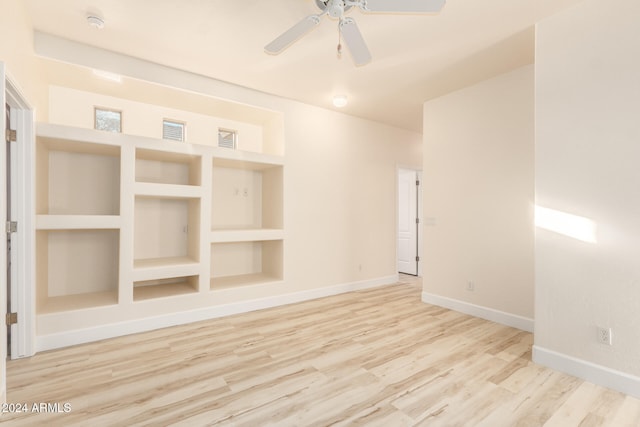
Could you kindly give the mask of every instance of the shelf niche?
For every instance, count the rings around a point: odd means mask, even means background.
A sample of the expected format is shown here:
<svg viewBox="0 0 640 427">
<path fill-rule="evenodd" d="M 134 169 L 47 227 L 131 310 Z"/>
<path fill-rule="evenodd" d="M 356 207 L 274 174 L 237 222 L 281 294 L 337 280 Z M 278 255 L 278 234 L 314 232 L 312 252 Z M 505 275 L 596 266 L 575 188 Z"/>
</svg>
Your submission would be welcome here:
<svg viewBox="0 0 640 427">
<path fill-rule="evenodd" d="M 283 280 L 283 240 L 259 241 L 224 243 L 215 243 L 211 245 L 211 290 L 277 281 Z"/>
<path fill-rule="evenodd" d="M 214 161 L 214 166 L 212 172 L 212 230 L 283 229 L 283 168 L 279 165 L 269 165 L 254 163 Z"/>
<path fill-rule="evenodd" d="M 170 297 L 179 295 L 196 293 L 198 290 L 198 276 L 189 276 L 187 277 L 181 277 L 134 282 L 134 301 L 141 301 L 165 297 Z"/>
<path fill-rule="evenodd" d="M 38 171 L 36 182 L 36 213 L 40 215 L 119 215 L 120 205 L 120 147 L 103 144 L 81 143 L 60 139 L 38 137 L 36 145 L 36 167 Z"/>
<path fill-rule="evenodd" d="M 118 304 L 119 264 L 119 230 L 58 230 L 44 231 L 36 231 L 37 264 L 36 268 L 37 290 L 37 310 L 38 314 Z"/>
<path fill-rule="evenodd" d="M 135 178 L 137 182 L 164 184 L 200 186 L 201 182 L 201 156 L 144 149 L 136 149 L 136 155 Z"/>
<path fill-rule="evenodd" d="M 153 266 L 160 267 L 164 264 L 199 262 L 200 223 L 200 199 L 186 199 L 138 196 L 135 198 L 134 215 L 134 267 L 146 267 Z"/>
</svg>

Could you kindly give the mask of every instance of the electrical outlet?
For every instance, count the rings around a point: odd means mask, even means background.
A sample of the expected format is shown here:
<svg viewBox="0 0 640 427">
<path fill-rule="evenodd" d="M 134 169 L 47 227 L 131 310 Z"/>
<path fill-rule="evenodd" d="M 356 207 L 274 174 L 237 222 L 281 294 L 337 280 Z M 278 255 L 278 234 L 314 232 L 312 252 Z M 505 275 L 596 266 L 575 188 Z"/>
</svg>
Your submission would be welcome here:
<svg viewBox="0 0 640 427">
<path fill-rule="evenodd" d="M 468 281 L 467 284 L 467 291 L 473 292 L 475 289 L 475 285 L 473 281 Z"/>
<path fill-rule="evenodd" d="M 598 327 L 597 330 L 597 339 L 600 343 L 611 346 L 612 344 L 612 332 L 611 328 L 604 328 Z"/>
</svg>

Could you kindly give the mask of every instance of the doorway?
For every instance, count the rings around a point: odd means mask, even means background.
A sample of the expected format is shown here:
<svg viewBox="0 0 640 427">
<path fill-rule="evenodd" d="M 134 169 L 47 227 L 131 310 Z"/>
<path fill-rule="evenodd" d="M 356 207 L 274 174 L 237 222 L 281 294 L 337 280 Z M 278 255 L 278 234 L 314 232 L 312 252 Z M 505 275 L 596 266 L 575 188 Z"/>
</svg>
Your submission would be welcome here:
<svg viewBox="0 0 640 427">
<path fill-rule="evenodd" d="M 415 276 L 421 275 L 420 258 L 421 232 L 421 194 L 420 187 L 422 172 L 414 169 L 399 168 L 397 175 L 397 266 L 398 272 Z"/>
<path fill-rule="evenodd" d="M 3 355 L 11 359 L 32 356 L 35 352 L 35 291 L 33 287 L 35 270 L 33 260 L 33 250 L 35 241 L 34 192 L 35 185 L 32 175 L 34 159 L 34 114 L 23 93 L 13 79 L 2 69 L 2 103 L 5 107 L 5 112 L 2 117 L 6 148 L 2 150 L 2 162 L 6 171 L 2 177 L 2 216 L 5 225 L 6 245 L 2 258 L 3 271 L 2 276 L 3 305 L 2 313 L 6 313 L 6 340 L 3 335 Z"/>
</svg>

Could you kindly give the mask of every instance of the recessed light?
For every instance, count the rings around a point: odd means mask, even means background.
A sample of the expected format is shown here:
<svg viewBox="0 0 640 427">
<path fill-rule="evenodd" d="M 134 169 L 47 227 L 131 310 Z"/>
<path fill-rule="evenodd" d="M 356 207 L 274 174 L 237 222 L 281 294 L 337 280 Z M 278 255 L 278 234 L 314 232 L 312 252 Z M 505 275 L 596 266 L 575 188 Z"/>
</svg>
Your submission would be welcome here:
<svg viewBox="0 0 640 427">
<path fill-rule="evenodd" d="M 103 29 L 105 25 L 105 21 L 101 17 L 94 15 L 88 15 L 86 19 L 89 26 L 98 29 Z"/>
<path fill-rule="evenodd" d="M 347 105 L 348 101 L 348 97 L 345 95 L 337 95 L 333 97 L 333 105 L 338 108 L 341 108 Z"/>
</svg>

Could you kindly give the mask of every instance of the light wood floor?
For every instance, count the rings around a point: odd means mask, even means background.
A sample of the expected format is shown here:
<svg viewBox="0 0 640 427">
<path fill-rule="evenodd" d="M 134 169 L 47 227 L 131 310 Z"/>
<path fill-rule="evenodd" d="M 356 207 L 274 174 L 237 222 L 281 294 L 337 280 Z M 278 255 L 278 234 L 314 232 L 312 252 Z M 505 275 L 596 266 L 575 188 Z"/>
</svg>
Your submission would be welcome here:
<svg viewBox="0 0 640 427">
<path fill-rule="evenodd" d="M 532 334 L 422 303 L 417 283 L 403 283 L 277 308 L 42 353 L 32 358 L 8 363 L 9 402 L 70 402 L 73 410 L 67 414 L 4 414 L 0 421 L 3 425 L 94 426 L 170 425 L 295 426 L 490 426 L 640 426 L 640 401 L 531 363 Z"/>
</svg>

